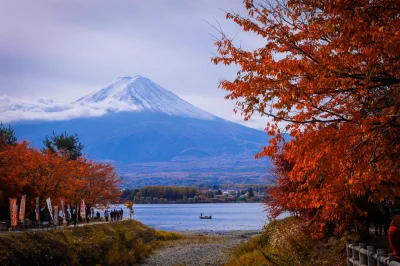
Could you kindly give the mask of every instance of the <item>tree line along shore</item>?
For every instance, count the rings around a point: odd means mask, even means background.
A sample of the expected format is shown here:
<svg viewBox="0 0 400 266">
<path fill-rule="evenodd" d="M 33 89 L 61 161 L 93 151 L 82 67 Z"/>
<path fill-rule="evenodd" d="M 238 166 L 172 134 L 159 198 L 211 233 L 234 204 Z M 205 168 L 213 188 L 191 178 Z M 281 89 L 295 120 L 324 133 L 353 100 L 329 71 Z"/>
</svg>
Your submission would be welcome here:
<svg viewBox="0 0 400 266">
<path fill-rule="evenodd" d="M 122 193 L 120 199 L 122 201 L 134 201 L 136 204 L 161 203 L 223 203 L 264 202 L 268 195 L 268 187 L 261 185 L 250 185 L 238 187 L 232 185 L 231 187 L 221 186 L 186 187 L 170 186 L 147 186 L 137 189 L 125 189 Z"/>
<path fill-rule="evenodd" d="M 1 225 L 8 224 L 11 229 L 15 229 L 21 225 L 34 224 L 39 226 L 45 223 L 56 224 L 61 211 L 64 224 L 67 217 L 79 219 L 85 219 L 93 207 L 105 207 L 117 202 L 121 194 L 120 185 L 122 181 L 112 165 L 95 161 L 88 158 L 82 152 L 83 146 L 77 135 L 71 135 L 65 132 L 61 133 L 53 132 L 50 136 L 44 136 L 43 149 L 37 149 L 25 140 L 17 140 L 15 133 L 11 126 L 5 126 L 0 123 L 0 217 Z"/>
</svg>

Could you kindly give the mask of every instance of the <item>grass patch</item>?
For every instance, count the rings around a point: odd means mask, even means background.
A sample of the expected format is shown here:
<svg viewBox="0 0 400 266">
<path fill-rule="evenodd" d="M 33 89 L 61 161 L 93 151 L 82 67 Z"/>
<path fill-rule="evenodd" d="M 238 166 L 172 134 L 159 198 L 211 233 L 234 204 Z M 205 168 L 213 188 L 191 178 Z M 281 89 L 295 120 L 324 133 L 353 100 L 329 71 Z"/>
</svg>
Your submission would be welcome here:
<svg viewBox="0 0 400 266">
<path fill-rule="evenodd" d="M 281 220 L 272 222 L 265 227 L 263 234 L 255 237 L 246 242 L 240 244 L 232 250 L 233 259 L 225 265 L 228 266 L 259 266 L 270 265 L 293 266 L 302 265 L 306 266 L 317 265 L 325 266 L 342 265 L 345 261 L 345 248 L 346 238 L 332 238 L 320 240 L 315 240 L 303 233 L 300 229 L 300 221 L 293 217 L 291 217 Z"/>
<path fill-rule="evenodd" d="M 122 221 L 124 222 L 93 225 L 73 228 L 62 230 L 55 230 L 9 234 L 0 236 L 0 265 L 117 265 L 121 266 L 126 265 L 131 265 L 152 254 L 160 242 L 172 240 L 180 238 L 178 234 L 154 230 L 136 221 Z"/>
<path fill-rule="evenodd" d="M 172 232 L 160 231 L 156 231 L 156 233 L 155 235 L 158 240 L 164 241 L 177 240 L 182 238 L 183 237 L 179 234 Z"/>
</svg>

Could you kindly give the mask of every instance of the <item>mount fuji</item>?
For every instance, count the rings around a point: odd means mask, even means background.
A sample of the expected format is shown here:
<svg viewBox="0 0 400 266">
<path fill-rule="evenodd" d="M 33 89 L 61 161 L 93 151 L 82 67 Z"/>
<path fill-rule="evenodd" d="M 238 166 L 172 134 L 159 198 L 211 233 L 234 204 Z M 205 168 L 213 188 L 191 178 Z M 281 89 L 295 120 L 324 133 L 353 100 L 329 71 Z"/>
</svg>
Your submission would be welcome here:
<svg viewBox="0 0 400 266">
<path fill-rule="evenodd" d="M 224 120 L 190 104 L 166 89 L 141 76 L 120 78 L 108 84 L 101 90 L 70 103 L 57 103 L 50 99 L 37 99 L 31 102 L 18 100 L 7 97 L 0 98 L 0 121 L 11 123 L 19 140 L 29 140 L 34 146 L 41 147 L 45 136 L 53 132 L 60 133 L 65 131 L 71 134 L 77 133 L 81 141 L 85 145 L 84 152 L 89 158 L 113 163 L 124 180 L 124 187 L 137 187 L 145 185 L 188 185 L 234 183 L 267 183 L 268 160 L 255 160 L 254 156 L 269 141 L 266 133 Z"/>
<path fill-rule="evenodd" d="M 124 104 L 127 110 L 138 111 L 148 111 L 162 113 L 170 115 L 188 117 L 199 119 L 214 119 L 216 117 L 184 101 L 174 94 L 146 78 L 139 76 L 127 77 L 120 78 L 110 83 L 104 88 L 98 92 L 84 97 L 76 101 L 84 106 L 85 105 L 89 104 L 106 103 L 113 105 Z"/>
</svg>

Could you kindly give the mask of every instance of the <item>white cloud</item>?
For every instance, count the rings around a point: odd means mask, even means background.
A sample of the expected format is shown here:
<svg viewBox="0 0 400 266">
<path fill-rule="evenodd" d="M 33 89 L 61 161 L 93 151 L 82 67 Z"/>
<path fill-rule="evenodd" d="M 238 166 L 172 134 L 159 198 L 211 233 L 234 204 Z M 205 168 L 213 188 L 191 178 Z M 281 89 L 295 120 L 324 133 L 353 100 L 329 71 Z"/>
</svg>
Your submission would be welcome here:
<svg viewBox="0 0 400 266">
<path fill-rule="evenodd" d="M 78 103 L 69 103 L 57 102 L 48 98 L 37 98 L 31 101 L 17 99 L 6 96 L 0 96 L 0 121 L 4 123 L 31 120 L 38 120 L 55 121 L 86 117 L 96 117 L 104 115 L 110 112 L 132 111 L 136 111 L 139 109 L 135 106 L 129 105 L 125 103 L 111 100 L 106 102 L 92 103 L 83 105 Z"/>
<path fill-rule="evenodd" d="M 234 22 L 225 20 L 225 10 L 243 11 L 243 0 L 200 0 L 196 1 L 178 0 L 155 0 L 143 1 L 121 0 L 71 0 L 67 1 L 57 0 L 0 0 L 0 90 L 0 94 L 6 94 L 16 98 L 31 99 L 42 95 L 67 102 L 75 100 L 80 96 L 94 92 L 108 81 L 120 76 L 142 75 L 147 77 L 178 95 L 190 95 L 188 101 L 204 110 L 228 120 L 239 122 L 243 125 L 262 129 L 266 122 L 256 118 L 245 123 L 240 116 L 235 117 L 232 112 L 232 104 L 224 99 L 224 92 L 218 89 L 218 82 L 223 79 L 234 79 L 238 67 L 214 66 L 209 59 L 216 53 L 215 40 L 209 35 L 220 35 L 207 22 L 215 25 L 220 24 L 225 33 L 232 37 L 236 35 L 235 41 L 243 47 L 253 49 L 260 47 L 263 42 L 262 38 L 243 32 Z M 68 104 L 58 103 L 47 107 L 33 101 L 29 112 L 15 111 L 0 112 L 0 120 L 7 119 L 19 120 L 28 117 L 32 119 L 68 119 L 85 115 L 101 115 L 104 110 L 97 108 L 72 107 Z M 54 109 L 58 112 L 45 112 Z"/>
<path fill-rule="evenodd" d="M 89 103 L 84 104 L 75 102 L 68 102 L 56 101 L 50 98 L 39 97 L 32 100 L 18 99 L 4 95 L 0 97 L 0 122 L 6 123 L 37 120 L 46 121 L 58 121 L 89 117 L 99 117 L 111 112 L 134 111 L 140 111 L 141 109 L 134 105 L 111 99 L 103 102 Z M 241 124 L 248 127 L 263 130 L 266 123 L 269 119 L 255 115 L 249 121 L 244 121 L 242 116 L 232 113 L 233 105 L 228 101 L 223 102 L 225 106 L 222 106 L 217 97 L 184 96 L 184 100 L 202 109 L 210 110 L 212 114 L 233 122 Z"/>
</svg>

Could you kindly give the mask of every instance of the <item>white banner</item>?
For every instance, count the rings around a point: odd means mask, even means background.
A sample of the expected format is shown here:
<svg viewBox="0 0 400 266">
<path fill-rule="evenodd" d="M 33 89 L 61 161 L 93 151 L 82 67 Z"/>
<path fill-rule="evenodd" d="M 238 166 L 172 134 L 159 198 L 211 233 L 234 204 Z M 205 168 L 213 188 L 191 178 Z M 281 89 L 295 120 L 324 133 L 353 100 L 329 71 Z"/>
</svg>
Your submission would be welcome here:
<svg viewBox="0 0 400 266">
<path fill-rule="evenodd" d="M 58 205 L 55 205 L 54 208 L 54 223 L 57 227 L 59 219 L 59 214 Z"/>
<path fill-rule="evenodd" d="M 67 206 L 67 210 L 69 218 L 70 220 L 72 217 L 71 212 L 71 208 L 69 203 Z"/>
<path fill-rule="evenodd" d="M 53 213 L 53 211 L 51 203 L 51 199 L 49 198 L 46 199 L 46 200 L 48 208 L 48 210 L 50 214 L 52 220 L 54 220 Z"/>
<path fill-rule="evenodd" d="M 67 219 L 66 215 L 65 210 L 64 200 L 62 198 L 60 201 L 61 205 L 60 203 L 61 206 L 62 218 L 63 221 L 61 221 L 65 224 L 67 223 Z"/>
</svg>

